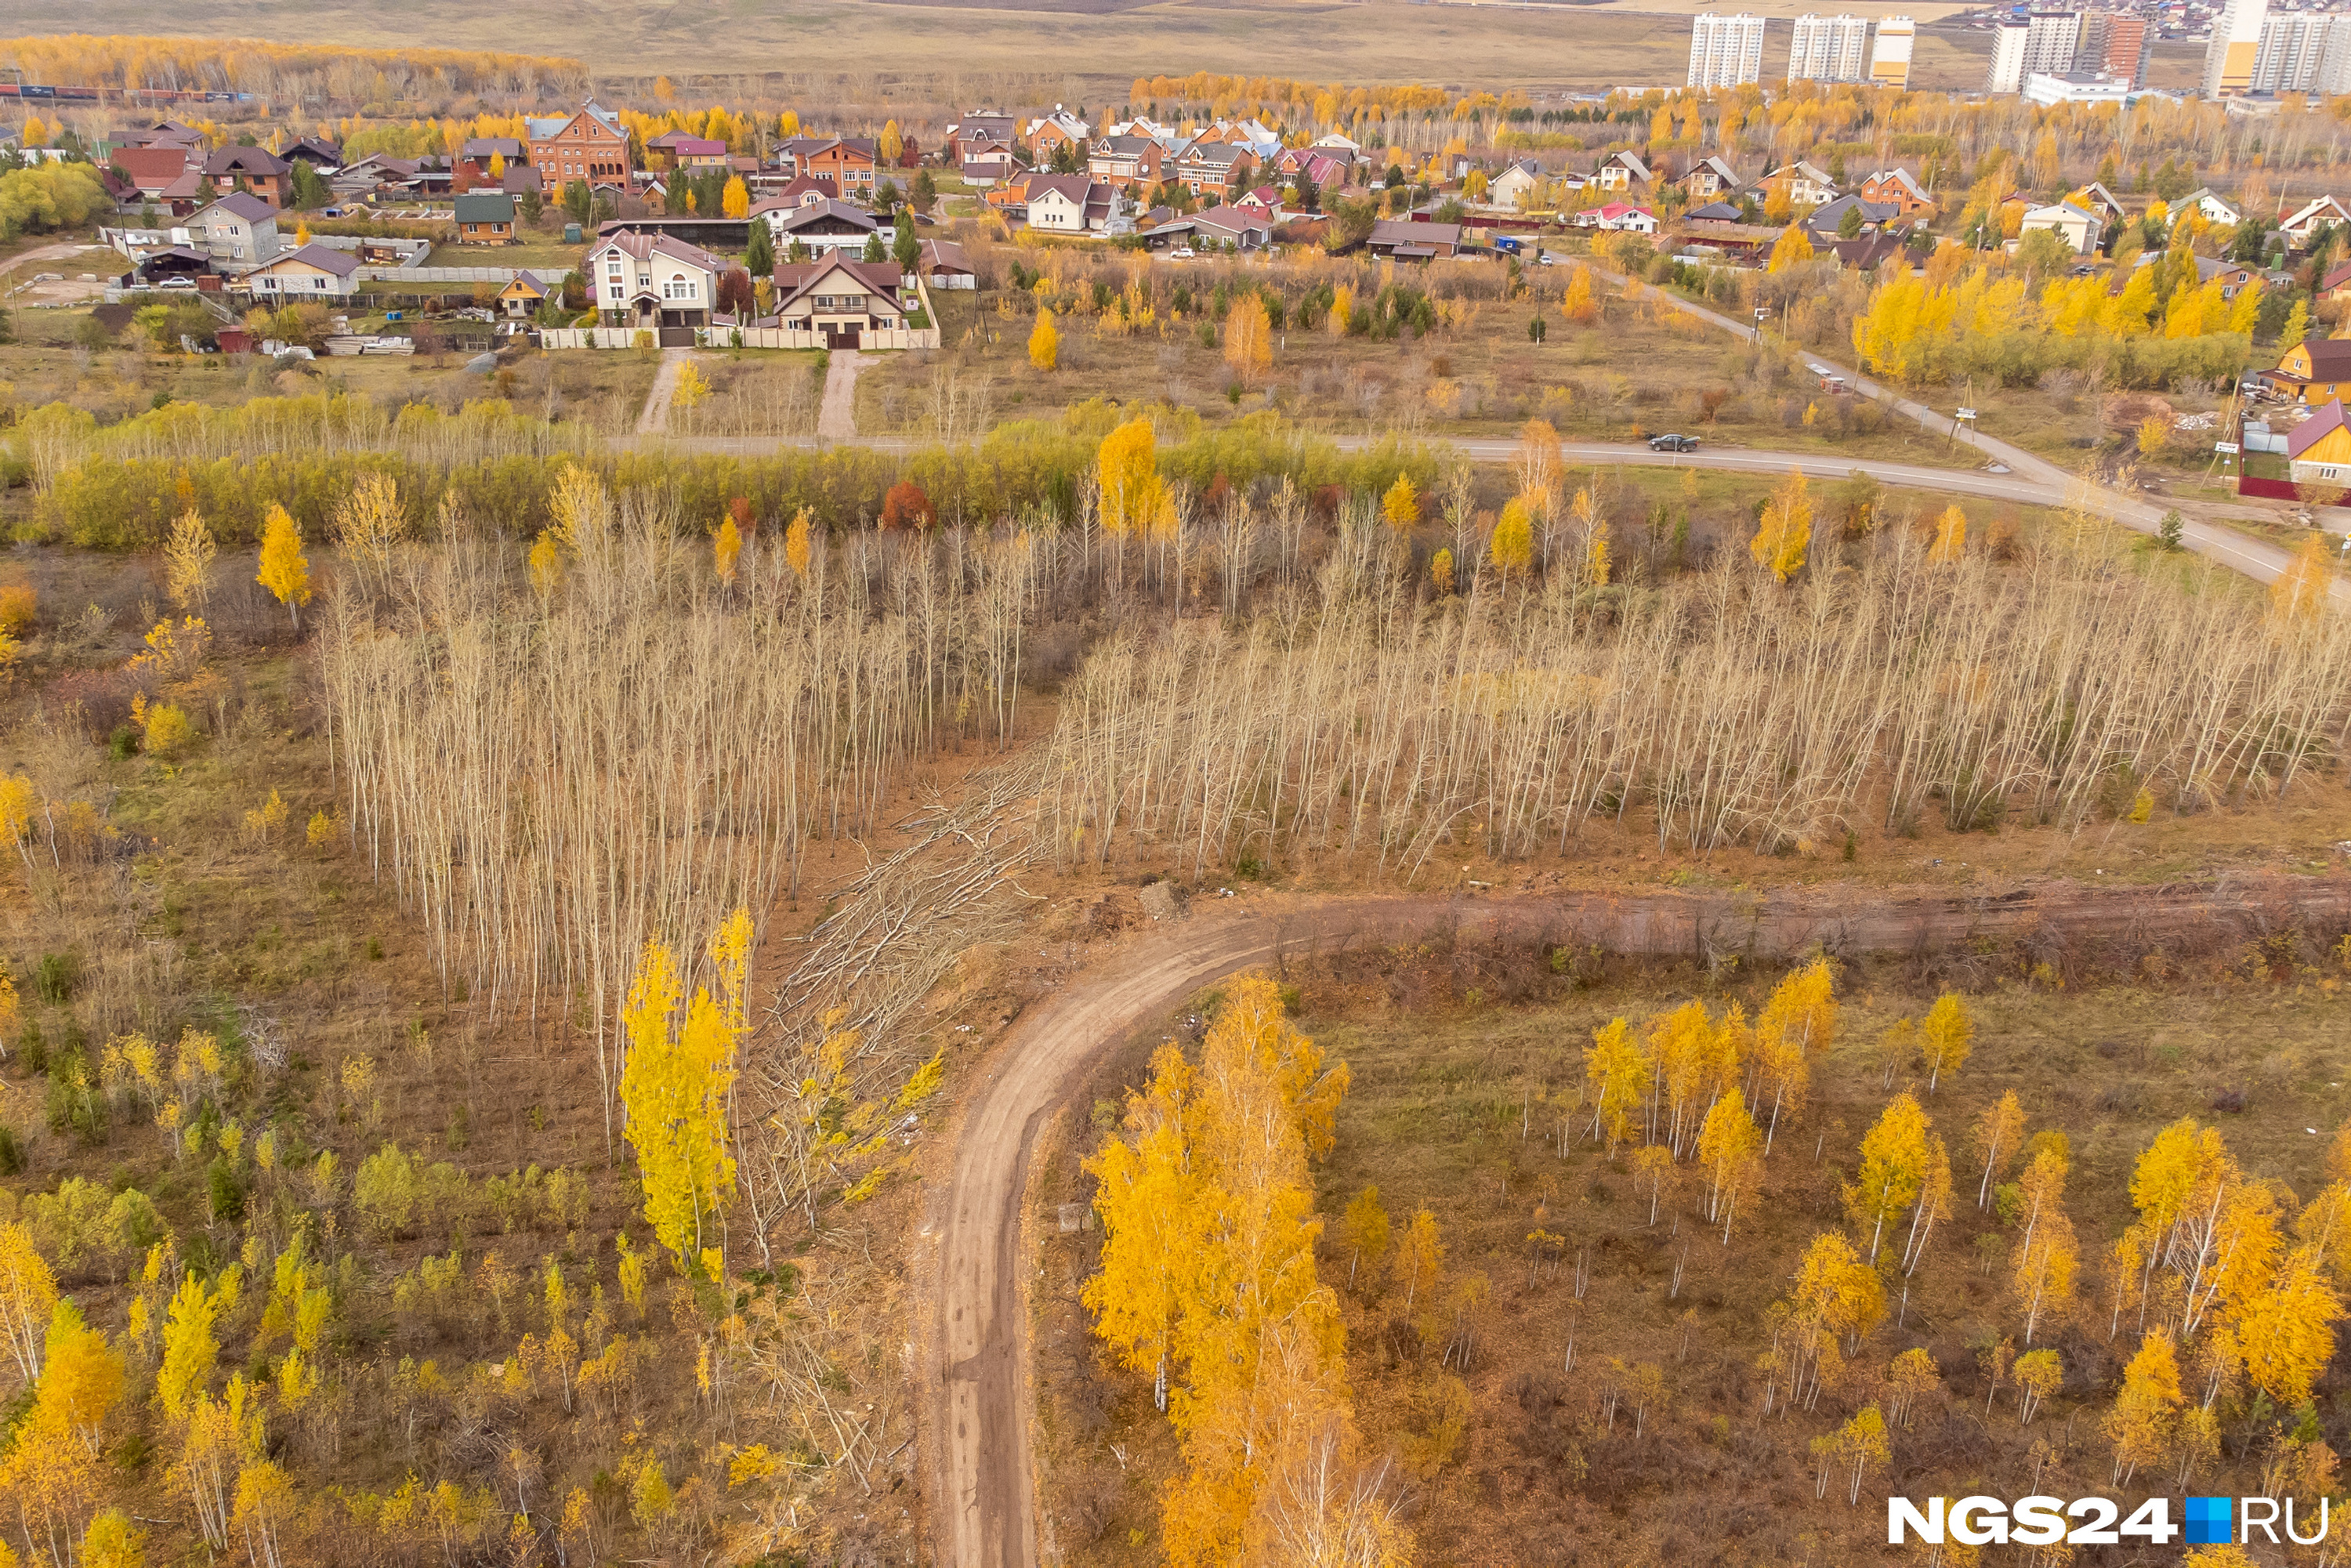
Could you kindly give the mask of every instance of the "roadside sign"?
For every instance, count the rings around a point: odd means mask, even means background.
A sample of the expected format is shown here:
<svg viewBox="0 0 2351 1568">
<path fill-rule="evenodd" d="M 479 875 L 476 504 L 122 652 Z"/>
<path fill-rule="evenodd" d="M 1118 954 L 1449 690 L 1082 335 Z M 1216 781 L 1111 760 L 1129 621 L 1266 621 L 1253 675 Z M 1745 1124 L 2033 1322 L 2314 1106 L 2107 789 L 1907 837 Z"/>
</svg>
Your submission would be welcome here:
<svg viewBox="0 0 2351 1568">
<path fill-rule="evenodd" d="M 1955 417 L 1961 421 L 1974 421 L 1978 416 L 1977 411 L 1972 408 L 1961 407 L 1957 410 Z"/>
<path fill-rule="evenodd" d="M 2219 454 L 2234 455 L 2240 452 L 2240 446 L 2237 442 L 2216 442 L 2214 450 Z"/>
</svg>

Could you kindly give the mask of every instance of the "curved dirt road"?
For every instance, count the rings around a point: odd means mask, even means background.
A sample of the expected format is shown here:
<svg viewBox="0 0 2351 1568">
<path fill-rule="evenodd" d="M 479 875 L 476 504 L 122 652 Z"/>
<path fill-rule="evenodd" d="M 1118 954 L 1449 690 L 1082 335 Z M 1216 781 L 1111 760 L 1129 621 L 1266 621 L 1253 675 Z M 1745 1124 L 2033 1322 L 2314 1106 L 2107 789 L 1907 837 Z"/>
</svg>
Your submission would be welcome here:
<svg viewBox="0 0 2351 1568">
<path fill-rule="evenodd" d="M 1993 896 L 1872 894 L 1857 904 L 1850 889 L 1799 890 L 1779 894 L 1577 894 L 1510 898 L 1353 898 L 1205 908 L 1191 921 L 1143 931 L 1042 1005 L 1027 1009 L 1001 1042 L 985 1079 L 972 1090 L 947 1186 L 930 1218 L 939 1236 L 932 1292 L 936 1312 L 922 1368 L 932 1451 L 927 1478 L 935 1563 L 958 1568 L 1020 1568 L 1040 1562 L 1026 1406 L 1026 1328 L 1019 1291 L 1021 1202 L 1034 1136 L 1086 1063 L 1221 976 L 1289 956 L 1445 930 L 1476 941 L 1505 935 L 1656 956 L 1731 951 L 1768 959 L 1820 945 L 1838 955 L 1928 950 L 1971 939 L 2011 940 L 2043 929 L 2069 939 L 2132 944 L 2199 936 L 2233 937 L 2297 915 L 2339 921 L 2351 915 L 2351 886 L 2329 882 L 2170 889 L 2085 889 L 2064 883 Z"/>
</svg>

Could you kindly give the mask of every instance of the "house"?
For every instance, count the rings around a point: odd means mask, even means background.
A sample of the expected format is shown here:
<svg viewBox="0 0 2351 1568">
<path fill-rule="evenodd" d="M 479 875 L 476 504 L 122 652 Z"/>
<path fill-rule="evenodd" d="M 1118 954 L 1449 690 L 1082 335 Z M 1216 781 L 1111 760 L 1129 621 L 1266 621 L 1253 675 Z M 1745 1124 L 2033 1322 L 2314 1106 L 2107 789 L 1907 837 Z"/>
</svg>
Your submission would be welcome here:
<svg viewBox="0 0 2351 1568">
<path fill-rule="evenodd" d="M 829 183 L 803 173 L 791 180 L 778 190 L 756 203 L 749 209 L 749 215 L 758 216 L 774 210 L 795 208 L 828 199 L 837 199 L 839 193 Z"/>
<path fill-rule="evenodd" d="M 202 250 L 215 261 L 255 266 L 278 255 L 282 246 L 277 228 L 277 211 L 252 193 L 239 192 L 225 196 L 190 214 L 184 225 L 192 246 Z"/>
<path fill-rule="evenodd" d="M 976 288 L 976 276 L 961 246 L 957 242 L 925 238 L 918 240 L 918 256 L 915 269 L 924 283 L 933 289 L 971 290 Z"/>
<path fill-rule="evenodd" d="M 958 164 L 969 160 L 975 148 L 990 144 L 1008 149 L 1017 138 L 1019 126 L 1012 115 L 991 110 L 967 111 L 958 122 L 948 127 L 942 155 L 947 162 Z"/>
<path fill-rule="evenodd" d="M 1195 141 L 1178 154 L 1172 164 L 1172 178 L 1202 201 L 1222 204 L 1244 190 L 1257 160 L 1246 147 L 1229 143 L 1212 143 Z"/>
<path fill-rule="evenodd" d="M 956 165 L 963 179 L 985 188 L 997 182 L 1012 178 L 1020 169 L 1009 143 L 974 142 L 972 152 Z"/>
<path fill-rule="evenodd" d="M 617 115 L 589 99 L 578 111 L 567 116 L 526 118 L 529 164 L 538 172 L 543 192 L 553 193 L 575 180 L 624 189 L 631 178 L 632 163 L 629 138 Z"/>
<path fill-rule="evenodd" d="M 1631 152 L 1618 152 L 1606 156 L 1595 168 L 1591 181 L 1604 191 L 1629 193 L 1652 184 L 1656 177 L 1645 162 Z"/>
<path fill-rule="evenodd" d="M 670 131 L 650 139 L 644 144 L 648 162 L 654 167 L 664 169 L 711 167 L 726 162 L 728 157 L 725 141 L 695 136 L 684 131 Z"/>
<path fill-rule="evenodd" d="M 1839 193 L 1835 182 L 1826 172 L 1809 162 L 1800 161 L 1782 166 L 1766 174 L 1761 185 L 1767 194 L 1783 189 L 1791 207 L 1816 206 L 1833 201 Z"/>
<path fill-rule="evenodd" d="M 277 155 L 290 164 L 296 162 L 308 162 L 315 172 L 325 172 L 340 167 L 342 154 L 339 146 L 314 138 L 299 138 L 289 143 L 277 148 Z"/>
<path fill-rule="evenodd" d="M 1653 234 L 1658 231 L 1659 222 L 1654 212 L 1646 207 L 1622 203 L 1612 203 L 1577 214 L 1575 222 L 1582 226 L 1596 227 L 1606 231 Z"/>
<path fill-rule="evenodd" d="M 1319 138 L 1311 144 L 1311 149 L 1343 156 L 1349 162 L 1361 161 L 1364 151 L 1362 145 L 1340 132 L 1332 131 Z"/>
<path fill-rule="evenodd" d="M 1820 252 L 1834 257 L 1839 267 L 1866 272 L 1874 270 L 1886 262 L 1902 258 L 1907 255 L 1903 241 L 1890 234 L 1878 233 L 1849 239 L 1829 238 L 1820 246 Z"/>
<path fill-rule="evenodd" d="M 2094 180 L 2067 198 L 2074 205 L 2091 213 L 2099 217 L 2103 225 L 2110 226 L 2124 221 L 2128 214 L 2120 199 L 2101 182 Z"/>
<path fill-rule="evenodd" d="M 1294 183 L 1300 179 L 1311 180 L 1318 191 L 1345 187 L 1351 176 L 1352 163 L 1347 160 L 1311 149 L 1289 149 L 1280 153 L 1273 165 L 1279 172 Z"/>
<path fill-rule="evenodd" d="M 1092 177 L 1128 190 L 1144 188 L 1160 183 L 1165 155 L 1165 149 L 1153 138 L 1135 136 L 1109 136 L 1093 144 L 1088 154 L 1087 172 Z"/>
<path fill-rule="evenodd" d="M 1104 234 L 1120 207 L 1118 186 L 1081 174 L 1034 174 L 1027 182 L 1026 214 L 1029 226 L 1043 233 Z"/>
<path fill-rule="evenodd" d="M 1398 260 L 1419 261 L 1455 256 L 1460 248 L 1462 225 L 1457 223 L 1439 223 L 1404 219 L 1376 221 L 1367 239 L 1368 248 L 1375 255 Z"/>
<path fill-rule="evenodd" d="M 249 192 L 280 209 L 291 203 L 291 164 L 259 147 L 232 146 L 215 149 L 204 159 L 203 173 L 220 190 L 236 189 Z"/>
<path fill-rule="evenodd" d="M 351 252 L 329 248 L 314 243 L 281 255 L 246 274 L 242 281 L 258 299 L 345 299 L 354 292 L 360 259 Z"/>
<path fill-rule="evenodd" d="M 504 190 L 506 177 L 517 167 L 528 167 L 527 147 L 520 139 L 507 137 L 475 137 L 462 143 L 453 165 L 453 186 L 459 195 L 480 186 Z"/>
<path fill-rule="evenodd" d="M 2241 222 L 2241 214 L 2239 208 L 2207 187 L 2201 187 L 2168 205 L 2175 220 L 2191 209 L 2198 211 L 2209 223 L 2232 226 Z"/>
<path fill-rule="evenodd" d="M 340 197 L 371 195 L 380 192 L 406 190 L 418 172 L 419 161 L 397 159 L 386 154 L 369 154 L 339 169 L 331 181 L 331 190 Z"/>
<path fill-rule="evenodd" d="M 2340 486 L 2351 478 L 2351 428 L 2346 427 L 2344 404 L 2339 398 L 2331 398 L 2324 408 L 2288 434 L 2286 444 L 2290 478 L 2296 483 L 2319 483 Z"/>
<path fill-rule="evenodd" d="M 1021 141 L 1040 162 L 1050 160 L 1064 146 L 1073 146 L 1082 154 L 1091 131 L 1088 124 L 1057 104 L 1052 112 L 1030 122 L 1021 134 Z"/>
<path fill-rule="evenodd" d="M 842 249 L 862 253 L 868 239 L 877 234 L 880 225 L 872 214 L 827 196 L 792 205 L 775 207 L 760 214 L 769 225 L 777 255 L 788 255 L 791 245 L 799 243 L 814 255 Z"/>
<path fill-rule="evenodd" d="M 1271 243 L 1272 224 L 1266 215 L 1230 205 L 1220 204 L 1199 211 L 1188 219 L 1196 243 L 1220 246 L 1237 251 L 1261 249 Z"/>
<path fill-rule="evenodd" d="M 2351 340 L 2312 338 L 2287 350 L 2276 367 L 2260 372 L 2262 381 L 2288 399 L 2308 404 L 2325 403 L 2351 392 Z"/>
<path fill-rule="evenodd" d="M 2351 298 L 2351 260 L 2337 264 L 2325 274 L 2315 293 L 2318 298 L 2340 303 Z"/>
<path fill-rule="evenodd" d="M 201 146 L 206 141 L 204 132 L 197 128 L 173 119 L 144 123 L 133 129 L 126 144 L 137 146 L 152 146 L 163 143 Z"/>
<path fill-rule="evenodd" d="M 1865 202 L 1893 206 L 1900 218 L 1934 214 L 1938 205 L 1908 170 L 1897 166 L 1875 171 L 1865 176 L 1855 192 Z"/>
<path fill-rule="evenodd" d="M 169 200 L 176 186 L 184 185 L 186 195 L 192 198 L 201 176 L 202 159 L 192 160 L 188 150 L 175 143 L 158 146 L 119 148 L 108 156 L 110 167 L 120 170 L 144 199 L 159 202 Z"/>
<path fill-rule="evenodd" d="M 591 291 L 590 300 L 604 324 L 647 329 L 706 326 L 716 303 L 717 284 L 730 265 L 700 247 L 680 239 L 626 229 L 606 234 L 589 253 L 581 269 Z"/>
<path fill-rule="evenodd" d="M 521 320 L 534 314 L 547 299 L 559 296 L 563 284 L 563 274 L 550 269 L 520 269 L 497 296 L 497 309 L 507 318 Z"/>
<path fill-rule="evenodd" d="M 173 279 L 196 279 L 210 277 L 214 273 L 212 259 L 206 253 L 189 246 L 174 245 L 150 251 L 138 257 L 132 270 L 121 279 L 125 287 L 152 286 Z"/>
<path fill-rule="evenodd" d="M 1538 197 L 1546 185 L 1541 164 L 1531 159 L 1513 161 L 1489 179 L 1486 202 L 1492 206 L 1516 208 Z"/>
<path fill-rule="evenodd" d="M 877 143 L 869 138 L 831 138 L 799 152 L 796 172 L 829 181 L 844 198 L 870 199 L 875 188 L 878 164 Z"/>
<path fill-rule="evenodd" d="M 2102 220 L 2095 214 L 2068 202 L 2035 207 L 2026 212 L 2022 222 L 2020 235 L 2044 229 L 2058 233 L 2077 255 L 2086 255 L 2096 247 L 2103 227 Z"/>
<path fill-rule="evenodd" d="M 1720 156 L 1709 156 L 1698 161 L 1680 181 L 1681 186 L 1692 201 L 1702 202 L 1714 200 L 1736 193 L 1745 183 Z"/>
<path fill-rule="evenodd" d="M 2199 287 L 2219 280 L 2223 299 L 2233 299 L 2239 292 L 2260 276 L 2258 269 L 2249 265 L 2219 258 L 2196 256 Z"/>
<path fill-rule="evenodd" d="M 1847 212 L 1858 213 L 1859 233 L 1865 235 L 1874 234 L 1896 218 L 1897 213 L 1893 204 L 1871 203 L 1855 194 L 1844 194 L 1810 210 L 1802 222 L 1814 244 L 1841 235 Z"/>
<path fill-rule="evenodd" d="M 836 252 L 814 262 L 779 265 L 774 274 L 778 322 L 785 329 L 820 334 L 828 349 L 856 349 L 866 331 L 904 329 L 908 310 L 916 308 L 914 288 L 904 281 L 895 262 L 868 263 L 847 258 Z"/>
<path fill-rule="evenodd" d="M 2305 248 L 2322 225 L 2341 226 L 2351 223 L 2351 210 L 2331 194 L 2315 199 L 2280 222 L 2278 228 L 2296 248 Z"/>
<path fill-rule="evenodd" d="M 460 245 L 511 244 L 515 241 L 516 197 L 501 190 L 462 193 L 455 197 L 454 215 Z"/>
<path fill-rule="evenodd" d="M 1725 223 L 1740 224 L 1745 221 L 1743 210 L 1739 206 L 1727 202 L 1718 201 L 1687 210 L 1683 215 L 1684 223 Z"/>
</svg>

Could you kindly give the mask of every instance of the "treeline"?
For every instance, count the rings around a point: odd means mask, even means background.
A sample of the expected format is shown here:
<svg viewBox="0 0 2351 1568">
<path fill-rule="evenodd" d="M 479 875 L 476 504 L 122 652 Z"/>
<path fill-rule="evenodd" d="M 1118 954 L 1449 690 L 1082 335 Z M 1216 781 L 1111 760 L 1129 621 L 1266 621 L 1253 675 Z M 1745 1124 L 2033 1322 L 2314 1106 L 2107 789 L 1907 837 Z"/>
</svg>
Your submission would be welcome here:
<svg viewBox="0 0 2351 1568">
<path fill-rule="evenodd" d="M 26 419 L 10 447 L 36 487 L 31 536 L 110 551 L 159 549 L 177 517 L 193 505 L 223 543 L 255 544 L 272 507 L 283 507 L 307 531 L 323 530 L 361 475 L 386 474 L 397 483 L 411 530 L 434 538 L 448 507 L 511 538 L 528 538 L 552 524 L 551 498 L 564 471 L 580 466 L 612 491 L 661 496 L 685 527 L 706 527 L 739 497 L 758 518 L 788 519 L 805 510 L 818 527 L 841 531 L 873 526 L 893 486 L 911 480 L 926 499 L 925 514 L 944 523 L 979 526 L 1008 518 L 1075 522 L 1101 436 L 1121 413 L 1113 404 L 1081 404 L 1061 418 L 1005 424 L 976 444 L 892 453 L 860 447 L 780 451 L 762 457 L 698 455 L 664 447 L 611 454 L 588 450 L 574 428 L 518 417 L 501 401 L 470 403 L 454 416 L 413 404 L 388 417 L 359 399 L 259 400 L 234 413 L 171 407 L 101 431 L 86 416 L 53 405 Z M 1397 439 L 1349 454 L 1266 413 L 1211 431 L 1195 417 L 1155 407 L 1150 415 L 1178 438 L 1160 450 L 1162 472 L 1206 493 L 1220 476 L 1231 487 L 1285 478 L 1304 491 L 1384 490 L 1400 472 L 1431 484 L 1439 462 L 1432 451 Z"/>
<path fill-rule="evenodd" d="M 470 92 L 512 91 L 528 87 L 560 93 L 585 85 L 586 71 L 579 60 L 492 51 L 426 47 L 389 50 L 234 38 L 63 34 L 0 39 L 0 61 L 22 68 L 25 80 L 40 83 L 177 90 L 237 90 L 291 95 L 306 86 L 327 91 L 355 82 Z"/>
</svg>

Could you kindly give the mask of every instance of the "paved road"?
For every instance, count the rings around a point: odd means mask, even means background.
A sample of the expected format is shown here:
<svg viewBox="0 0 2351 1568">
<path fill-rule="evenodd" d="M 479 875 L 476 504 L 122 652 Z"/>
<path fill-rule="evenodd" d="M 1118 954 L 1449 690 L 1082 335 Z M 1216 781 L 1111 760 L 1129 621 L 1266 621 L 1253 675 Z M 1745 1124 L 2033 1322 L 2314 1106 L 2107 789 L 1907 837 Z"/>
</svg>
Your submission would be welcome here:
<svg viewBox="0 0 2351 1568">
<path fill-rule="evenodd" d="M 935 1562 L 959 1568 L 1025 1568 L 1040 1561 L 1026 1392 L 1032 1386 L 1020 1280 L 1030 1269 L 1021 1248 L 1022 1199 L 1035 1136 L 1090 1062 L 1221 977 L 1315 949 L 1414 938 L 1442 929 L 1473 941 L 1503 936 L 1658 956 L 1726 949 L 1769 960 L 1822 946 L 1843 957 L 1875 952 L 1913 953 L 1979 939 L 2001 944 L 2035 931 L 2133 945 L 2186 936 L 2233 944 L 2256 928 L 2329 929 L 2351 911 L 2351 891 L 2336 882 L 2264 887 L 2079 888 L 2065 883 L 1973 897 L 1938 891 L 1791 890 L 1782 894 L 1622 896 L 1602 894 L 1493 899 L 1369 898 L 1290 901 L 1275 894 L 1205 906 L 1199 917 L 1144 931 L 1018 1020 L 968 1094 L 948 1186 L 936 1190 L 924 1230 L 935 1239 L 935 1318 L 922 1358 L 931 1464 L 926 1477 Z"/>
</svg>

